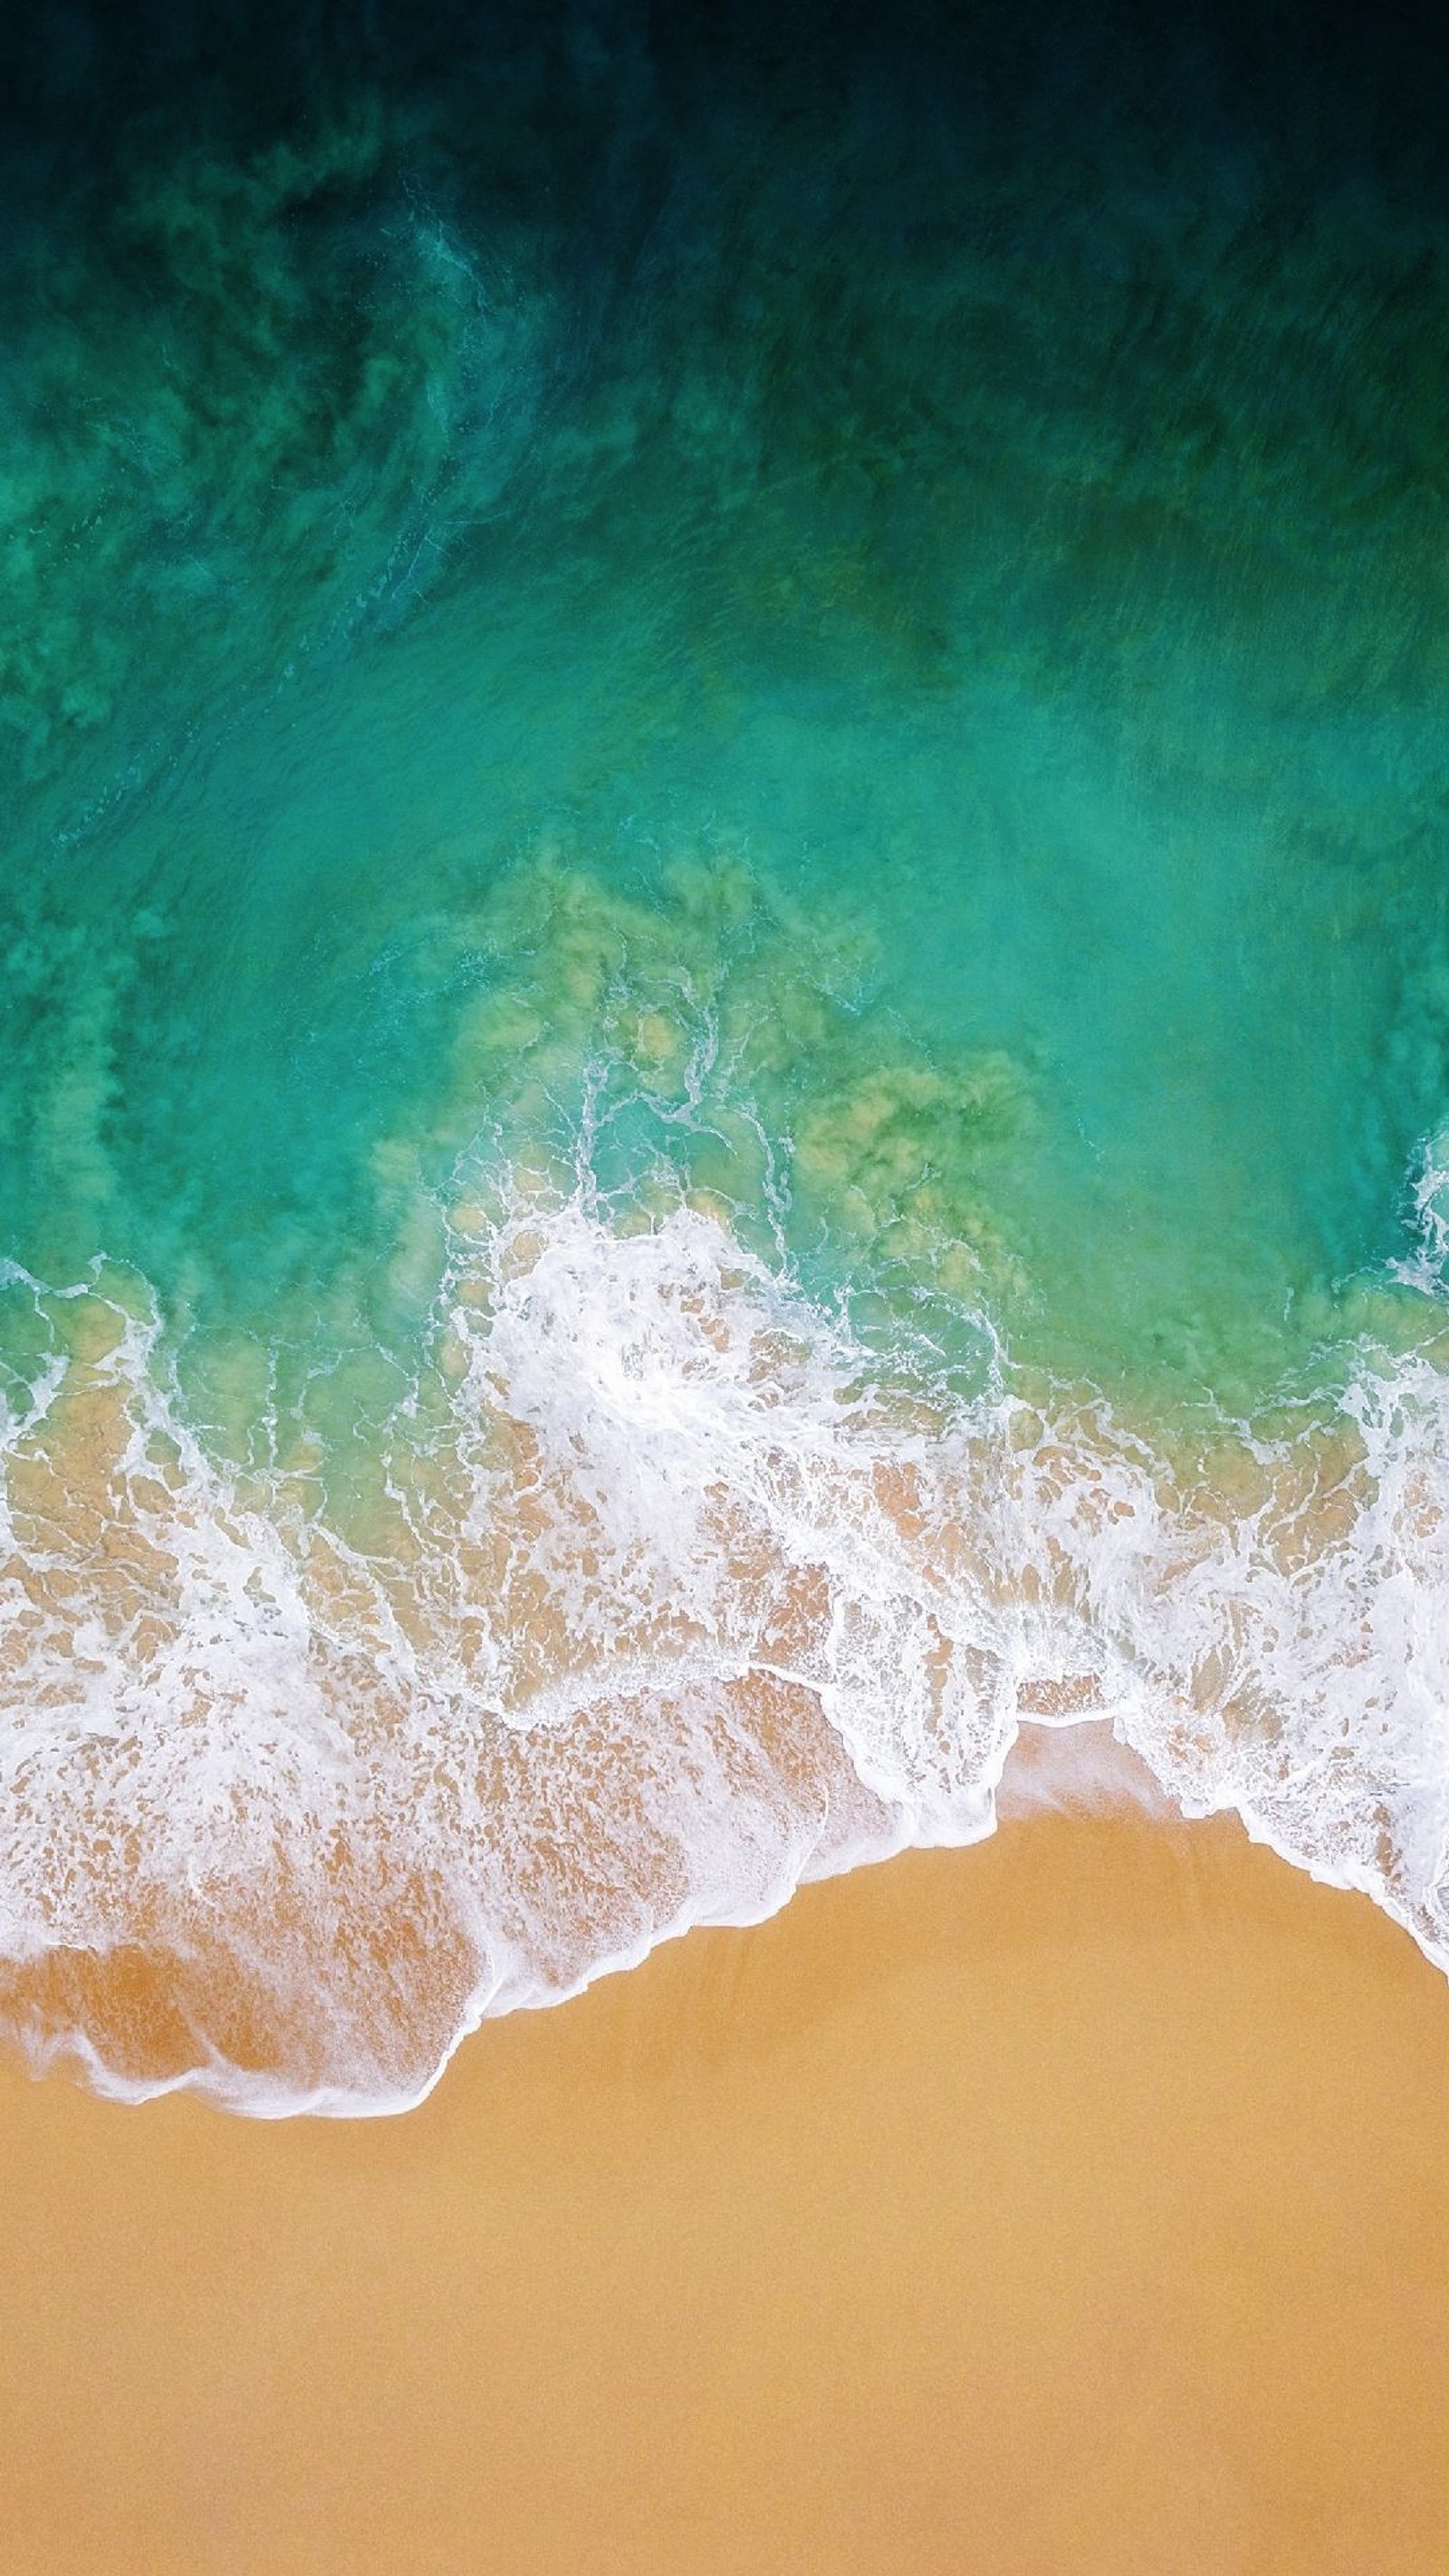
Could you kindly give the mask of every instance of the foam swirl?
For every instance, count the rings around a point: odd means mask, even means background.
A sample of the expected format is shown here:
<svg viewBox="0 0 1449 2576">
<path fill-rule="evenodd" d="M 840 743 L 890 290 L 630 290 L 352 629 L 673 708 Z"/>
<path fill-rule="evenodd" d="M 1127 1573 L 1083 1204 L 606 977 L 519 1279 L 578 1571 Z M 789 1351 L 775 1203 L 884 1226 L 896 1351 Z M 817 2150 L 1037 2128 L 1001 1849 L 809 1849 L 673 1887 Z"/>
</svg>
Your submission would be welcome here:
<svg viewBox="0 0 1449 2576">
<path fill-rule="evenodd" d="M 1449 1391 L 1429 1357 L 1360 1350 L 1337 1402 L 1306 1413 L 1294 1439 L 1225 1432 L 1212 1460 L 1172 1461 L 1100 1403 L 1032 1403 L 1005 1365 L 975 1402 L 934 1405 L 886 1388 L 852 1332 L 695 1207 L 621 1225 L 581 1193 L 532 1192 L 455 1239 L 428 1371 L 396 1413 L 366 1529 L 329 1521 L 305 1457 L 248 1477 L 223 1473 L 184 1421 L 152 1315 L 105 1280 L 61 1300 L 30 1284 L 56 1345 L 5 1437 L 0 1898 L 4 2021 L 36 2060 L 78 2055 L 102 2090 L 133 2096 L 185 2083 L 247 2111 L 388 2109 L 416 2098 L 482 2015 L 553 2000 L 695 1922 L 757 1919 L 809 1878 L 915 1842 L 969 1841 L 992 1829 L 995 1790 L 1023 1714 L 1062 1724 L 1104 1716 L 1187 1810 L 1235 1809 L 1293 1862 L 1369 1893 L 1449 1965 Z"/>
</svg>

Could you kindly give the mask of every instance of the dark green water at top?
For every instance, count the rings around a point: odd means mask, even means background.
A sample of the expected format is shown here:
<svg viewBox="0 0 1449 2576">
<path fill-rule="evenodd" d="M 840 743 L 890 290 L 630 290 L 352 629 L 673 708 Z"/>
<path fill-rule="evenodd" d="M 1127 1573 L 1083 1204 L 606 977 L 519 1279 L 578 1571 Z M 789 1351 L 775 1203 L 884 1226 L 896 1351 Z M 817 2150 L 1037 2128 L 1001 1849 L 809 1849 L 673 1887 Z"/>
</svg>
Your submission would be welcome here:
<svg viewBox="0 0 1449 2576">
<path fill-rule="evenodd" d="M 968 1367 L 977 1308 L 1027 1357 L 1161 1400 L 1248 1402 L 1369 1315 L 1394 1339 L 1422 1329 L 1426 1302 L 1385 1275 L 1406 1252 L 1415 1161 L 1449 1110 L 1445 466 L 1449 451 L 1449 270 L 1443 221 L 1413 165 L 1311 107 L 1273 127 L 1138 29 L 1033 61 L 991 27 L 940 35 L 939 68 L 862 30 L 823 51 L 656 39 L 625 17 L 543 39 L 500 21 L 490 87 L 475 24 L 449 79 L 381 34 L 337 48 L 284 131 L 211 64 L 197 114 L 117 110 L 88 171 L 18 156 L 4 318 L 0 756 L 5 761 L 0 1246 L 55 1285 L 104 1255 L 150 1282 L 222 1445 L 254 1446 L 256 1410 L 309 1408 L 339 1437 L 396 1398 L 437 1288 L 459 1163 L 574 1155 L 585 1097 L 604 1102 L 593 1168 L 627 1199 L 669 1167 L 870 1322 Z"/>
</svg>

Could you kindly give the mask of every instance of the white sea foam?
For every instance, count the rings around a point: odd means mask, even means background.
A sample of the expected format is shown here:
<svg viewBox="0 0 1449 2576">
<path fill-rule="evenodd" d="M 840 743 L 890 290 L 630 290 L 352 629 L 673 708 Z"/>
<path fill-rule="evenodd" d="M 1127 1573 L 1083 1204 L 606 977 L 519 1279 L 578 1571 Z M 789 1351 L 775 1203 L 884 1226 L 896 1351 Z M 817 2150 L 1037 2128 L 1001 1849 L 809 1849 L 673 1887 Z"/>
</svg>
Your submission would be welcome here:
<svg viewBox="0 0 1449 2576">
<path fill-rule="evenodd" d="M 156 1325 L 89 1291 L 91 1331 L 9 1423 L 1 1528 L 0 1953 L 12 1963 L 0 2007 L 32 2055 L 78 2054 L 97 2086 L 130 2098 L 184 2082 L 248 2111 L 396 2109 L 425 2090 L 459 2037 L 485 2014 L 553 2000 L 693 1923 L 758 1920 L 804 1880 L 913 1843 L 967 1842 L 992 1830 L 996 1790 L 1022 1720 L 1104 1723 L 1188 1813 L 1233 1809 L 1291 1861 L 1371 1895 L 1449 1967 L 1449 1386 L 1427 1358 L 1358 1351 L 1345 1391 L 1289 1443 L 1224 1432 L 1220 1457 L 1190 1477 L 1099 1403 L 1032 1407 L 1003 1369 L 979 1402 L 936 1407 L 887 1390 L 852 1333 L 690 1206 L 631 1228 L 568 1194 L 518 1202 L 455 1240 L 430 1375 L 393 1425 L 386 1506 L 364 1544 L 325 1524 L 301 1471 L 238 1480 L 209 1459 L 167 1383 Z"/>
<path fill-rule="evenodd" d="M 1412 1255 L 1391 1265 L 1393 1275 L 1406 1284 L 1432 1294 L 1449 1286 L 1449 1125 L 1432 1133 L 1424 1142 L 1412 1191 L 1413 1229 L 1417 1240 Z"/>
</svg>

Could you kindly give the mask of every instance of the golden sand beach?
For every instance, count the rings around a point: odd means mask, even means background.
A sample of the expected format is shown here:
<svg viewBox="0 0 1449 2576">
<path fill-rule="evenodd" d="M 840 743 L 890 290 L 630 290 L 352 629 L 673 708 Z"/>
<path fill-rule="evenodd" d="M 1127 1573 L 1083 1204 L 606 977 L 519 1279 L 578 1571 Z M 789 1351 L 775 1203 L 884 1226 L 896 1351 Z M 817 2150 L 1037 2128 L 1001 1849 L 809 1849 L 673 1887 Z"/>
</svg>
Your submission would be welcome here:
<svg viewBox="0 0 1449 2576">
<path fill-rule="evenodd" d="M 1039 1811 L 973 1851 L 913 1856 L 810 1890 L 763 1928 L 696 1934 L 557 2011 L 512 2017 L 471 2040 L 425 2107 L 401 2120 L 250 2124 L 176 2097 L 132 2111 L 14 2073 L 3 2086 L 0 2282 L 0 2565 L 12 2576 L 678 2576 L 1411 2576 L 1449 2569 L 1449 1986 L 1368 1902 L 1311 1884 L 1230 1827 Z"/>
</svg>

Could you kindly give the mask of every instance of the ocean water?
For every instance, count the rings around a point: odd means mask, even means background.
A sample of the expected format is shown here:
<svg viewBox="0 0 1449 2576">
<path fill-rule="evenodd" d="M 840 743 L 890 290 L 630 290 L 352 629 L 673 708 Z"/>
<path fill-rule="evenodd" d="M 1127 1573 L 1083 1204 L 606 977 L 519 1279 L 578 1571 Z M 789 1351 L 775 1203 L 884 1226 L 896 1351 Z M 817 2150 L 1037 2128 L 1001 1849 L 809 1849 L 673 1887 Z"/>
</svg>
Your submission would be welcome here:
<svg viewBox="0 0 1449 2576">
<path fill-rule="evenodd" d="M 709 12 L 599 5 L 389 9 L 48 11 L 7 32 L 0 278 L 0 1369 L 0 2022 L 22 2048 L 128 2098 L 185 2083 L 250 2112 L 390 2110 L 416 2098 L 483 2016 L 560 1997 L 694 1923 L 763 1917 L 805 1880 L 917 1843 L 978 1839 L 1020 1725 L 1105 1721 L 1189 1814 L 1231 1809 L 1295 1863 L 1369 1893 L 1449 1967 L 1449 553 L 1449 213 L 1433 149 L 1443 43 L 1328 12 Z"/>
</svg>

